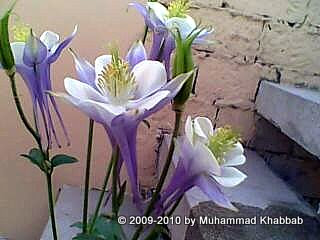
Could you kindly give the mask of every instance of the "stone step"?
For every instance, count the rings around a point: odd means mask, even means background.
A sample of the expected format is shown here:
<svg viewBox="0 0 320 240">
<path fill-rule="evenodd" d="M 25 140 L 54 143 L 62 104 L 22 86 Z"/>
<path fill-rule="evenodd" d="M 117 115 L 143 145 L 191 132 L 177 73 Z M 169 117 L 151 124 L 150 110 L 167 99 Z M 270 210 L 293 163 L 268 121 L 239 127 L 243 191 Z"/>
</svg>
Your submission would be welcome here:
<svg viewBox="0 0 320 240">
<path fill-rule="evenodd" d="M 270 239 L 289 240 L 318 239 L 313 237 L 315 233 L 320 234 L 320 226 L 315 211 L 306 203 L 282 180 L 271 171 L 260 156 L 256 152 L 246 149 L 245 153 L 247 160 L 245 164 L 238 168 L 248 176 L 246 180 L 238 186 L 233 188 L 223 188 L 223 190 L 229 198 L 239 209 L 238 213 L 223 209 L 210 202 L 207 196 L 203 194 L 199 188 L 195 187 L 186 193 L 181 205 L 176 211 L 174 215 L 185 215 L 193 217 L 197 219 L 195 226 L 189 226 L 181 225 L 172 229 L 173 239 L 178 240 L 188 239 L 189 240 L 197 239 L 202 240 L 229 240 L 233 239 L 250 240 L 260 240 Z M 264 216 L 268 216 L 276 218 L 281 216 L 296 217 L 302 217 L 304 222 L 302 225 L 289 225 L 283 228 L 278 225 L 255 224 L 251 225 L 241 224 L 224 224 L 220 222 L 208 225 L 200 224 L 200 217 L 208 216 L 210 218 L 216 216 L 220 219 L 225 218 L 250 218 Z M 169 138 L 167 134 L 162 142 L 160 146 L 159 164 L 162 165 L 167 153 Z M 290 237 L 283 237 L 281 231 L 282 228 Z M 297 231 L 306 234 L 302 237 L 300 234 L 296 234 Z M 172 175 L 173 166 L 168 174 Z"/>
<path fill-rule="evenodd" d="M 175 211 L 174 215 L 192 217 L 196 219 L 196 224 L 193 226 L 184 224 L 168 226 L 171 231 L 173 240 L 196 239 L 202 240 L 217 239 L 223 240 L 236 239 L 240 239 L 244 240 L 248 239 L 277 239 L 282 240 L 286 239 L 294 240 L 313 239 L 314 234 L 319 234 L 320 225 L 316 219 L 316 213 L 289 188 L 283 181 L 270 171 L 261 157 L 252 151 L 246 149 L 247 163 L 239 168 L 248 175 L 247 180 L 237 187 L 223 190 L 235 205 L 241 210 L 237 213 L 222 209 L 213 203 L 196 187 L 187 192 L 179 207 Z M 70 240 L 79 230 L 75 228 L 70 228 L 70 225 L 82 219 L 82 213 L 83 191 L 78 187 L 64 186 L 61 191 L 55 208 L 59 235 L 61 240 Z M 305 223 L 301 225 L 289 225 L 285 228 L 281 228 L 277 225 L 254 224 L 252 225 L 240 224 L 236 225 L 224 224 L 210 224 L 208 225 L 200 224 L 200 216 L 203 217 L 207 216 L 211 218 L 216 216 L 220 219 L 225 218 L 251 218 L 263 216 L 269 216 L 275 218 L 280 214 L 283 217 L 301 217 Z M 119 215 L 130 216 L 136 216 L 140 214 L 132 203 L 130 196 L 127 196 Z M 169 136 L 165 135 L 159 149 L 159 170 L 164 161 L 168 147 Z M 97 190 L 90 190 L 89 212 L 92 213 L 96 204 L 100 192 Z M 51 231 L 51 225 L 49 221 L 44 230 L 41 240 L 52 240 Z M 129 225 L 124 229 L 129 237 L 135 229 L 135 225 Z M 281 229 L 285 229 L 286 234 L 290 236 L 298 235 L 298 238 L 286 238 L 279 236 L 282 234 Z M 105 213 L 110 212 L 110 204 L 107 204 L 101 211 Z M 295 233 L 298 232 L 304 232 L 304 237 Z M 173 170 L 173 165 L 169 172 L 169 177 Z M 258 238 L 254 238 L 251 236 L 262 236 Z"/>
<path fill-rule="evenodd" d="M 298 88 L 287 84 L 279 84 L 266 81 L 262 81 L 260 85 L 256 101 L 256 106 L 257 112 L 276 126 L 281 129 L 281 131 L 292 139 L 312 154 L 320 158 L 320 92 L 314 90 Z"/>
<path fill-rule="evenodd" d="M 60 240 L 70 240 L 78 233 L 82 231 L 78 228 L 70 227 L 73 223 L 81 221 L 82 217 L 83 195 L 83 189 L 74 186 L 64 185 L 61 189 L 59 195 L 55 208 L 58 235 Z M 128 216 L 136 216 L 140 214 L 136 209 L 131 200 L 131 198 L 129 195 L 125 197 L 123 208 L 120 211 L 120 215 L 125 216 L 129 219 Z M 88 210 L 90 215 L 92 215 L 99 198 L 100 192 L 99 190 L 91 190 L 89 194 L 89 206 Z M 52 240 L 51 221 L 49 220 L 43 232 L 40 240 Z M 127 225 L 124 230 L 129 237 L 135 229 L 135 225 Z M 104 205 L 101 210 L 101 213 L 110 213 L 111 211 L 110 200 L 107 205 Z M 105 194 L 105 198 L 102 202 L 105 203 L 107 194 Z"/>
</svg>

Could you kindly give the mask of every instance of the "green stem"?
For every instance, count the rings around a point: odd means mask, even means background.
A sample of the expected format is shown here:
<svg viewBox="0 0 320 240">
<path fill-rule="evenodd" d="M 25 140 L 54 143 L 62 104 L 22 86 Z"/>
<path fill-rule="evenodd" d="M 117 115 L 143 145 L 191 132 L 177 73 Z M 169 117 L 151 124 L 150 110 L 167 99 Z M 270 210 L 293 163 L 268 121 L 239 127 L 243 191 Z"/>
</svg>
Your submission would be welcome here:
<svg viewBox="0 0 320 240">
<path fill-rule="evenodd" d="M 117 192 L 118 174 L 117 163 L 118 163 L 119 155 L 119 147 L 117 147 L 115 151 L 115 153 L 113 161 L 112 179 L 112 212 L 114 216 L 116 216 L 118 215 L 118 211 Z"/>
<path fill-rule="evenodd" d="M 111 159 L 108 165 L 107 171 L 106 174 L 103 185 L 102 190 L 100 194 L 98 202 L 93 216 L 92 221 L 90 224 L 89 231 L 89 233 L 91 233 L 95 224 L 97 218 L 100 210 L 101 206 L 105 193 L 107 186 L 107 184 L 109 180 L 111 173 L 111 172 L 115 157 L 114 158 L 114 153 L 112 153 Z"/>
<path fill-rule="evenodd" d="M 142 41 L 143 45 L 145 45 L 146 40 L 148 32 L 148 26 L 145 26 L 144 33 Z"/>
<path fill-rule="evenodd" d="M 52 174 L 48 173 L 46 173 L 47 184 L 48 190 L 48 194 L 49 208 L 50 212 L 51 222 L 52 229 L 53 239 L 56 240 L 58 239 L 57 234 L 56 224 L 55 220 L 54 205 L 53 195 L 52 186 Z"/>
<path fill-rule="evenodd" d="M 84 197 L 83 212 L 83 230 L 82 228 L 83 233 L 87 233 L 88 219 L 88 207 L 89 189 L 90 177 L 91 159 L 92 145 L 93 141 L 93 137 L 94 121 L 91 119 L 90 118 L 89 127 L 88 139 L 87 152 L 87 159 L 86 164 L 85 181 Z"/>
<path fill-rule="evenodd" d="M 148 217 L 152 213 L 154 206 L 156 203 L 158 199 L 160 193 L 163 186 L 169 170 L 171 164 L 174 151 L 174 142 L 176 137 L 178 136 L 182 117 L 184 111 L 180 111 L 176 110 L 175 113 L 175 125 L 174 130 L 169 149 L 166 161 L 164 166 L 158 183 L 156 187 L 155 191 L 149 204 L 146 211 L 145 210 L 144 216 Z M 143 225 L 139 225 L 138 229 L 136 231 L 133 236 L 132 240 L 137 240 L 139 237 L 143 229 Z"/>
<path fill-rule="evenodd" d="M 26 128 L 29 132 L 34 138 L 38 145 L 41 151 L 42 149 L 41 138 L 39 134 L 33 128 L 27 119 L 24 113 L 20 100 L 18 95 L 17 90 L 15 79 L 15 74 L 13 74 L 9 76 L 10 80 L 12 93 L 15 103 L 17 110 L 22 121 Z"/>
<path fill-rule="evenodd" d="M 178 198 L 178 199 L 175 203 L 174 205 L 166 215 L 166 216 L 170 217 L 174 212 L 179 205 L 182 199 L 183 199 L 183 194 L 182 196 Z M 152 230 L 151 230 L 149 234 L 145 239 L 151 239 L 151 236 L 154 236 L 156 230 L 159 225 L 155 225 L 157 226 L 154 226 Z"/>
<path fill-rule="evenodd" d="M 29 132 L 33 137 L 38 145 L 43 155 L 48 161 L 49 157 L 49 150 L 48 148 L 45 152 L 43 149 L 41 141 L 41 138 L 39 134 L 36 125 L 36 130 L 34 130 L 32 126 L 29 122 L 23 110 L 19 97 L 15 80 L 15 73 L 14 73 L 9 76 L 10 80 L 12 93 L 18 113 L 24 125 Z M 54 204 L 52 186 L 52 169 L 50 169 L 45 160 L 44 168 L 46 169 L 44 169 L 46 176 L 48 192 L 48 198 L 50 214 L 51 222 L 53 237 L 54 240 L 57 240 L 57 234 L 55 218 L 54 209 Z"/>
</svg>

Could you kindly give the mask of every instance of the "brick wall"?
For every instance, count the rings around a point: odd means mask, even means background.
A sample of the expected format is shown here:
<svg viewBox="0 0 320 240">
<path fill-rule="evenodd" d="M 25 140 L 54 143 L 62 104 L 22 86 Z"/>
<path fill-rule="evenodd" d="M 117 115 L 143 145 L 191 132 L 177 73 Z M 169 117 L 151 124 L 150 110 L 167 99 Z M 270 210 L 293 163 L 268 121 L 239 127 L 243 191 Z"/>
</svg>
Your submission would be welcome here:
<svg viewBox="0 0 320 240">
<path fill-rule="evenodd" d="M 271 0 L 267 1 L 261 0 L 193 0 L 191 15 L 204 24 L 212 25 L 216 32 L 211 38 L 213 44 L 205 46 L 196 46 L 195 50 L 197 58 L 197 62 L 200 66 L 200 74 L 197 95 L 190 102 L 187 109 L 190 114 L 202 113 L 216 120 L 218 125 L 230 124 L 241 132 L 246 142 L 254 135 L 254 113 L 254 99 L 258 84 L 261 79 L 267 79 L 271 81 L 295 84 L 296 86 L 320 89 L 320 61 L 316 61 L 320 55 L 320 0 Z M 165 5 L 170 1 L 164 0 Z"/>
</svg>

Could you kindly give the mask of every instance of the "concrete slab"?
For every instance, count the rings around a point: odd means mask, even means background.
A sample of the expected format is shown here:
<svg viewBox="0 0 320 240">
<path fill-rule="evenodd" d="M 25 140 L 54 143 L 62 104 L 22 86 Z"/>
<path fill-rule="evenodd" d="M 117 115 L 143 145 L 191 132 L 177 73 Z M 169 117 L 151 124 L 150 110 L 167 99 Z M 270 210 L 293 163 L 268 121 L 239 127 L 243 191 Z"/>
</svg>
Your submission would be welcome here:
<svg viewBox="0 0 320 240">
<path fill-rule="evenodd" d="M 293 209 L 282 206 L 272 205 L 265 209 L 258 208 L 235 203 L 236 207 L 240 210 L 237 213 L 221 208 L 209 202 L 205 202 L 192 209 L 191 214 L 196 220 L 196 225 L 188 227 L 185 240 L 239 240 L 269 240 L 273 239 L 280 240 L 318 240 L 320 232 L 320 224 L 315 217 L 311 217 Z M 204 218 L 211 219 L 210 223 L 206 224 Z"/>
<path fill-rule="evenodd" d="M 225 188 L 223 190 L 232 202 L 238 203 L 247 206 L 262 209 L 266 209 L 271 205 L 282 205 L 303 213 L 310 216 L 315 216 L 315 214 L 282 180 L 272 173 L 266 165 L 261 157 L 252 151 L 246 149 L 247 163 L 240 169 L 249 176 L 246 181 L 237 187 L 233 188 Z M 55 208 L 60 240 L 70 240 L 78 231 L 78 229 L 68 227 L 73 223 L 81 219 L 83 193 L 79 187 L 64 186 L 61 191 Z M 209 199 L 203 194 L 199 188 L 195 187 L 187 192 L 179 207 L 175 211 L 174 215 L 185 216 L 189 216 L 192 209 L 202 203 L 207 202 Z M 169 225 L 171 231 L 173 240 L 184 240 L 186 236 L 185 234 L 188 228 L 187 225 L 182 224 L 178 225 Z M 125 200 L 124 206 L 121 210 L 120 215 L 128 216 L 140 215 L 128 196 Z M 159 169 L 161 169 L 168 149 L 169 136 L 165 135 L 164 139 L 159 149 L 158 162 L 159 160 Z M 90 193 L 89 212 L 93 212 L 96 203 L 99 195 L 99 191 L 93 189 Z M 50 221 L 49 221 L 40 240 L 52 240 Z M 130 236 L 136 227 L 131 224 L 124 229 L 127 235 Z M 109 204 L 101 210 L 104 212 L 109 212 L 110 208 Z M 169 171 L 169 178 L 174 170 L 173 165 Z"/>
<path fill-rule="evenodd" d="M 246 205 L 256 207 L 263 209 L 267 208 L 269 205 L 280 204 L 285 204 L 312 216 L 315 214 L 297 195 L 286 183 L 272 172 L 265 163 L 262 157 L 257 154 L 256 152 L 246 149 L 245 154 L 247 159 L 246 163 L 238 168 L 248 176 L 246 180 L 238 186 L 233 188 L 222 188 L 223 192 L 227 195 L 232 202 L 237 202 Z M 209 201 L 209 199 L 198 187 L 194 187 L 185 194 L 186 201 L 190 208 L 198 205 L 199 203 Z M 167 148 L 169 141 L 168 135 L 161 145 L 159 162 L 164 162 L 166 154 L 165 148 Z M 170 170 L 169 175 L 171 175 L 173 171 L 173 166 Z"/>
<path fill-rule="evenodd" d="M 75 228 L 71 228 L 70 225 L 81 220 L 82 218 L 82 214 L 83 192 L 81 188 L 64 185 L 60 192 L 58 200 L 55 207 L 56 219 L 57 223 L 58 235 L 60 240 L 71 240 L 78 232 L 79 234 L 79 229 Z M 126 216 L 129 220 L 128 216 L 136 216 L 140 213 L 137 211 L 130 198 L 130 196 L 126 196 L 124 204 L 120 211 L 119 215 Z M 93 213 L 101 191 L 95 190 L 91 190 L 89 197 L 89 213 L 92 214 Z M 49 220 L 43 232 L 42 236 L 40 240 L 52 240 L 51 225 L 51 221 Z M 135 225 L 128 225 L 124 230 L 129 237 L 135 229 Z M 101 213 L 108 213 L 111 211 L 110 200 L 107 205 L 101 209 Z"/>
<path fill-rule="evenodd" d="M 274 174 L 268 167 L 260 156 L 255 152 L 246 149 L 245 154 L 247 158 L 247 162 L 242 166 L 238 168 L 245 173 L 248 177 L 243 183 L 236 187 L 232 188 L 224 188 L 222 189 L 233 203 L 238 203 L 241 205 L 265 210 L 272 205 L 283 206 L 313 217 L 317 214 L 303 201 L 298 197 L 296 193 L 287 186 L 285 182 Z M 197 187 L 194 187 L 185 194 L 184 198 L 174 215 L 180 215 L 184 214 L 189 216 L 191 210 L 203 203 L 211 200 Z M 161 145 L 159 153 L 159 160 L 160 170 L 162 169 L 162 165 L 166 157 L 168 146 L 170 139 L 166 134 Z M 173 239 L 185 239 L 185 234 L 189 226 L 181 225 L 171 229 Z M 173 165 L 169 172 L 169 176 L 171 176 L 174 170 Z"/>
<path fill-rule="evenodd" d="M 266 81 L 261 82 L 261 83 L 256 102 L 256 106 L 258 113 L 278 127 L 288 136 L 308 151 L 319 158 L 320 154 L 320 92 L 312 90 L 297 88 L 290 85 L 282 84 L 278 84 Z"/>
</svg>

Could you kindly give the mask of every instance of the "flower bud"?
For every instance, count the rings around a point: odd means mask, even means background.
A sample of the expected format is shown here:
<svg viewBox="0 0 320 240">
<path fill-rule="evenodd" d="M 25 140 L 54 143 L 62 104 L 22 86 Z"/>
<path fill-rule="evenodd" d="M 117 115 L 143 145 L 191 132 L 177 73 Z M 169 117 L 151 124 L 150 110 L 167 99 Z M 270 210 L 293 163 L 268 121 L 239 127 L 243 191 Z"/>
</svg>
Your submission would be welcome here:
<svg viewBox="0 0 320 240">
<path fill-rule="evenodd" d="M 176 52 L 174 58 L 173 73 L 173 77 L 174 77 L 180 74 L 189 72 L 193 70 L 195 66 L 194 65 L 192 53 L 192 47 L 191 49 L 192 44 L 187 40 L 182 40 L 181 36 L 177 36 L 176 39 Z M 188 100 L 193 88 L 194 78 L 194 74 L 192 74 L 186 82 L 180 91 L 174 99 L 173 108 L 176 110 L 182 110 L 183 107 L 186 101 Z"/>
<path fill-rule="evenodd" d="M 10 4 L 6 3 L 6 7 L 5 11 L 2 7 L 0 18 L 0 62 L 2 66 L 2 68 L 6 70 L 6 71 L 9 76 L 13 74 L 14 74 L 15 70 L 14 65 L 15 67 L 14 57 L 11 48 L 9 40 L 9 36 L 8 23 L 10 15 L 11 12 L 15 4 L 15 2 L 9 1 Z"/>
</svg>

